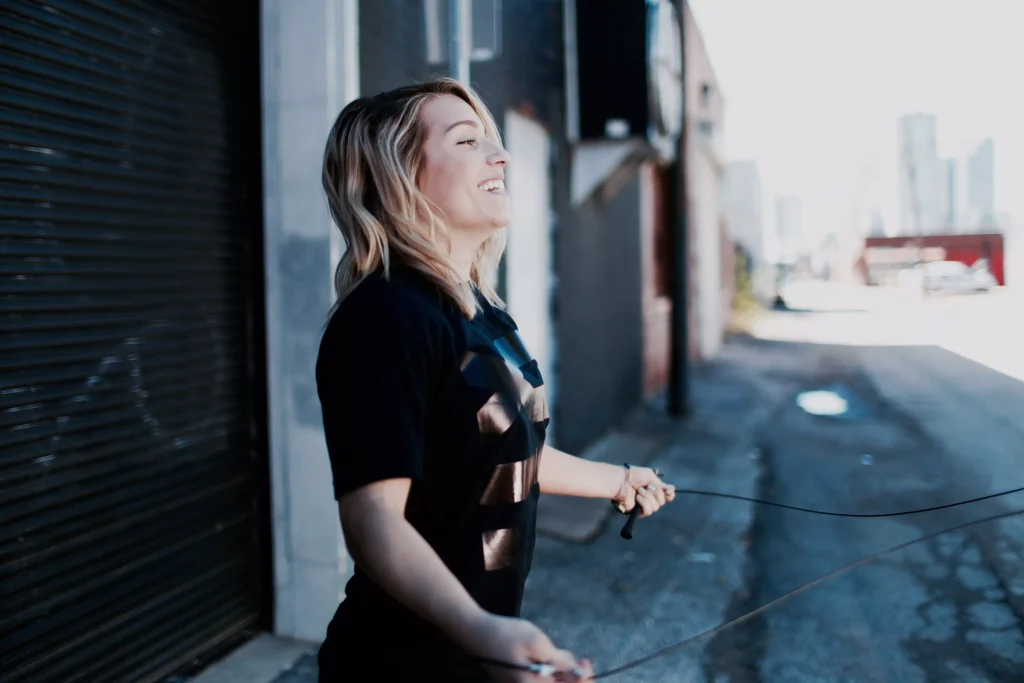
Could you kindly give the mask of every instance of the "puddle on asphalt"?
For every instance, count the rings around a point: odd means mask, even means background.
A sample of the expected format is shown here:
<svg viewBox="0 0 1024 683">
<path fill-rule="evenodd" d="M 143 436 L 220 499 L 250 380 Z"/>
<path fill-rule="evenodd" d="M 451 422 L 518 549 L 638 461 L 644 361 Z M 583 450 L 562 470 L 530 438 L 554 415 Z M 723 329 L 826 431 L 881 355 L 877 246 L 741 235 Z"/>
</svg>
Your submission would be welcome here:
<svg viewBox="0 0 1024 683">
<path fill-rule="evenodd" d="M 872 417 L 875 413 L 872 404 L 864 399 L 852 386 L 845 382 L 835 381 L 826 386 L 820 386 L 814 389 L 801 392 L 796 395 L 795 401 L 798 407 L 807 413 L 812 415 L 842 420 L 858 420 Z"/>
<path fill-rule="evenodd" d="M 849 404 L 847 400 L 835 392 L 828 390 L 805 391 L 797 395 L 796 402 L 799 407 L 810 414 L 822 416 L 838 416 L 846 414 L 849 408 Z"/>
</svg>

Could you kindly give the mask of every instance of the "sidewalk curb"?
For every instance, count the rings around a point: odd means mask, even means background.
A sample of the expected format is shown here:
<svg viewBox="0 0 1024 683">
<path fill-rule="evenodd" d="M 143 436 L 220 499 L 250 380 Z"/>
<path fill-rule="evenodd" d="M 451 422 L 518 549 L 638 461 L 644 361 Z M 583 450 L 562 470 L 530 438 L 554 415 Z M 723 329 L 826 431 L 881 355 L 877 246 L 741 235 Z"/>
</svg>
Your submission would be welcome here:
<svg viewBox="0 0 1024 683">
<path fill-rule="evenodd" d="M 279 678 L 281 674 L 288 671 L 303 657 L 316 651 L 317 646 L 311 643 L 296 641 L 262 633 L 244 644 L 194 677 L 189 679 L 190 683 L 271 683 Z"/>
</svg>

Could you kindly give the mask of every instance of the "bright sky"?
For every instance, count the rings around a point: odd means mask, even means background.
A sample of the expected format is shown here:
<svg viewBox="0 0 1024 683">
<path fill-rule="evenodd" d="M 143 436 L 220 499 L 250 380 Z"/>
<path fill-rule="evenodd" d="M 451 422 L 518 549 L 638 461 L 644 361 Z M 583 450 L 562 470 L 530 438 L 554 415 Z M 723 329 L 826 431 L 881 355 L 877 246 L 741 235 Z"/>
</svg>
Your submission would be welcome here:
<svg viewBox="0 0 1024 683">
<path fill-rule="evenodd" d="M 725 145 L 729 159 L 755 159 L 760 167 L 766 203 L 777 193 L 792 193 L 802 198 L 804 231 L 819 236 L 832 229 L 848 230 L 858 203 L 866 211 L 879 204 L 890 231 L 898 224 L 896 129 L 898 116 L 919 111 L 937 115 L 940 156 L 959 155 L 980 139 L 992 136 L 995 146 L 996 210 L 1010 213 L 1018 227 L 1024 219 L 1024 0 L 689 0 L 725 99 Z M 774 210 L 768 210 L 768 226 L 774 223 Z"/>
</svg>

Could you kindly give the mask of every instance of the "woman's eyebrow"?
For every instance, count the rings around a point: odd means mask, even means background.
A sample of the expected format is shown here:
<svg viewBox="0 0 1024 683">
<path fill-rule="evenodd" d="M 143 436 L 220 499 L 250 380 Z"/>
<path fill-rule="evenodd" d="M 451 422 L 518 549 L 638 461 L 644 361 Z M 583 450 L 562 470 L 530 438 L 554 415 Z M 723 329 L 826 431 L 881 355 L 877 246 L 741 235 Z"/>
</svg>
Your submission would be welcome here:
<svg viewBox="0 0 1024 683">
<path fill-rule="evenodd" d="M 462 120 L 452 124 L 446 128 L 445 133 L 446 134 L 455 128 L 461 125 L 468 125 L 475 128 L 479 128 L 479 124 L 475 121 L 471 120 Z"/>
</svg>

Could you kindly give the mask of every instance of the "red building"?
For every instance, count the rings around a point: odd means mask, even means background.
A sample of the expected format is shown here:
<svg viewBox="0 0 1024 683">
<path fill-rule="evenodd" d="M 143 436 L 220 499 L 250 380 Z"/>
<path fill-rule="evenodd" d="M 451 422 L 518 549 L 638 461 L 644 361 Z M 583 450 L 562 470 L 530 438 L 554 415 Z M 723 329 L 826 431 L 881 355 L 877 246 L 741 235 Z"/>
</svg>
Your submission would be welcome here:
<svg viewBox="0 0 1024 683">
<path fill-rule="evenodd" d="M 1004 235 L 997 233 L 941 235 L 890 237 L 870 237 L 866 239 L 861 261 L 861 269 L 867 284 L 880 284 L 894 278 L 898 271 L 924 262 L 941 261 L 958 261 L 970 266 L 980 259 L 987 259 L 990 271 L 1000 286 L 1005 285 L 1004 257 Z"/>
</svg>

